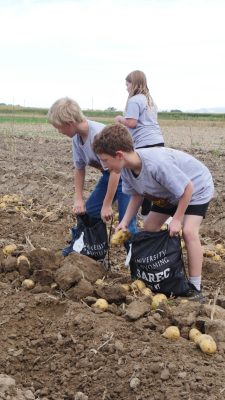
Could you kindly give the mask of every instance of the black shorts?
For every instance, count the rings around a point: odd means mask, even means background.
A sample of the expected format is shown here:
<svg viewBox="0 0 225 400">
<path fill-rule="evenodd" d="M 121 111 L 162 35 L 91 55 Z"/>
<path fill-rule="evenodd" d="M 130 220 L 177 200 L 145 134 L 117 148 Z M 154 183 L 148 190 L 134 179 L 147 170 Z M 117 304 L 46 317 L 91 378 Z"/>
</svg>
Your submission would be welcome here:
<svg viewBox="0 0 225 400">
<path fill-rule="evenodd" d="M 209 205 L 209 201 L 208 203 L 195 205 L 189 205 L 186 210 L 185 213 L 185 215 L 191 215 L 202 216 L 204 219 Z M 151 210 L 152 211 L 163 214 L 166 214 L 172 216 L 174 215 L 177 209 L 177 206 L 175 206 L 168 208 L 164 207 L 160 207 L 156 205 L 153 204 Z"/>
<path fill-rule="evenodd" d="M 140 147 L 135 148 L 135 150 L 138 149 L 148 148 L 157 147 L 164 147 L 164 143 L 159 143 L 152 145 L 148 145 Z"/>
</svg>

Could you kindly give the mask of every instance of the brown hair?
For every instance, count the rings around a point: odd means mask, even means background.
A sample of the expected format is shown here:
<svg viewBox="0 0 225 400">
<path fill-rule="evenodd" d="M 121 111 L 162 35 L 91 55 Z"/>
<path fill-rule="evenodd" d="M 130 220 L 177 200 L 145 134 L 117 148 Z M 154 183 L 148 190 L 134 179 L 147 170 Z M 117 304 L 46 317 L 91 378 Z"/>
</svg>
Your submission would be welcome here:
<svg viewBox="0 0 225 400">
<path fill-rule="evenodd" d="M 116 123 L 118 124 L 114 124 L 106 126 L 100 133 L 95 136 L 93 144 L 93 149 L 95 153 L 100 154 L 104 153 L 114 157 L 116 156 L 116 152 L 120 150 L 126 152 L 132 152 L 134 149 L 132 139 L 127 129 L 124 125 Z"/>
<path fill-rule="evenodd" d="M 149 108 L 151 109 L 156 107 L 152 98 L 149 91 L 147 84 L 147 80 L 146 76 L 143 71 L 138 70 L 134 70 L 136 71 L 133 71 L 127 75 L 126 80 L 127 82 L 131 83 L 131 90 L 129 94 L 128 99 L 133 96 L 138 94 L 142 94 L 146 96 Z"/>
</svg>

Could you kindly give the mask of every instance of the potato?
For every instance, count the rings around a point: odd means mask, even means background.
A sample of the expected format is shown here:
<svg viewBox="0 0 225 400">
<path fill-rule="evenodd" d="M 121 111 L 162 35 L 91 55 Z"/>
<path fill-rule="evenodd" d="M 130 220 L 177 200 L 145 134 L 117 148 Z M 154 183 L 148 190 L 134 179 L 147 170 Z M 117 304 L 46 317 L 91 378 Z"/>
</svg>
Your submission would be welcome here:
<svg viewBox="0 0 225 400">
<path fill-rule="evenodd" d="M 108 306 L 108 302 L 105 299 L 101 298 L 99 298 L 93 305 L 93 307 L 95 307 L 103 311 L 106 311 L 107 310 L 109 305 Z"/>
<path fill-rule="evenodd" d="M 146 286 L 144 282 L 140 280 L 136 280 L 132 282 L 131 287 L 132 289 L 136 289 L 136 288 L 140 291 L 142 291 L 145 287 L 146 289 Z"/>
<path fill-rule="evenodd" d="M 173 340 L 177 340 L 180 336 L 180 332 L 178 327 L 176 326 L 170 326 L 167 328 L 166 329 L 162 335 L 163 337 Z"/>
<path fill-rule="evenodd" d="M 58 288 L 58 284 L 55 282 L 53 282 L 50 287 L 51 287 L 52 290 L 54 290 Z"/>
<path fill-rule="evenodd" d="M 202 334 L 197 328 L 192 328 L 189 332 L 189 339 L 194 342 L 196 343 L 199 338 Z"/>
<path fill-rule="evenodd" d="M 4 195 L 2 198 L 2 200 L 8 203 L 14 202 L 18 202 L 20 199 L 18 195 L 14 194 L 10 195 L 12 194 L 6 194 L 8 195 Z"/>
<path fill-rule="evenodd" d="M 207 249 L 204 250 L 204 255 L 207 257 L 213 257 L 215 254 L 215 252 L 211 250 Z"/>
<path fill-rule="evenodd" d="M 31 289 L 34 288 L 35 284 L 33 280 L 31 279 L 26 279 L 22 282 L 22 286 L 27 289 Z"/>
<path fill-rule="evenodd" d="M 223 245 L 224 244 L 219 244 L 219 243 L 215 245 L 215 255 L 216 255 L 220 254 L 218 255 L 223 256 L 225 255 L 225 249 Z"/>
<path fill-rule="evenodd" d="M 152 302 L 151 307 L 153 310 L 157 309 L 159 307 L 160 303 L 165 302 L 163 303 L 167 302 L 167 298 L 165 294 L 159 293 L 160 294 L 156 294 L 153 298 Z"/>
<path fill-rule="evenodd" d="M 121 284 L 122 288 L 127 292 L 131 291 L 130 290 L 130 285 L 125 283 L 126 284 Z"/>
<path fill-rule="evenodd" d="M 119 214 L 117 211 L 114 215 L 114 221 L 118 221 L 119 219 Z"/>
<path fill-rule="evenodd" d="M 14 244 L 9 244 L 11 245 L 6 245 L 3 249 L 3 250 L 4 255 L 8 255 L 7 256 L 14 252 L 17 248 L 18 247 Z"/>
<path fill-rule="evenodd" d="M 216 253 L 213 257 L 213 260 L 218 262 L 221 261 L 221 256 L 217 254 Z"/>
<path fill-rule="evenodd" d="M 212 354 L 216 352 L 217 350 L 217 346 L 214 340 L 211 336 L 206 334 L 201 334 L 203 335 L 200 335 L 196 343 L 199 348 L 200 348 L 202 352 L 208 354 Z"/>
<path fill-rule="evenodd" d="M 97 279 L 95 283 L 97 286 L 104 286 L 105 284 L 104 280 L 102 279 Z"/>
<path fill-rule="evenodd" d="M 221 244 L 216 244 L 215 246 L 216 250 L 220 250 L 219 251 L 224 249 L 223 245 Z"/>
<path fill-rule="evenodd" d="M 128 230 L 126 231 L 119 230 L 119 231 L 113 234 L 111 238 L 111 244 L 114 245 L 118 245 L 122 244 L 130 238 L 131 236 L 130 232 Z"/>
<path fill-rule="evenodd" d="M 182 249 L 185 248 L 185 243 L 183 239 L 181 239 L 181 247 Z"/>
<path fill-rule="evenodd" d="M 30 267 L 30 262 L 26 256 L 22 255 L 20 255 L 17 259 L 17 265 L 18 265 L 23 262 L 27 263 Z"/>
<path fill-rule="evenodd" d="M 144 296 L 152 298 L 153 296 L 151 289 L 147 287 L 145 287 L 145 288 L 141 290 L 141 292 Z"/>
<path fill-rule="evenodd" d="M 181 299 L 180 302 L 180 304 L 187 304 L 189 302 L 188 299 Z"/>
</svg>

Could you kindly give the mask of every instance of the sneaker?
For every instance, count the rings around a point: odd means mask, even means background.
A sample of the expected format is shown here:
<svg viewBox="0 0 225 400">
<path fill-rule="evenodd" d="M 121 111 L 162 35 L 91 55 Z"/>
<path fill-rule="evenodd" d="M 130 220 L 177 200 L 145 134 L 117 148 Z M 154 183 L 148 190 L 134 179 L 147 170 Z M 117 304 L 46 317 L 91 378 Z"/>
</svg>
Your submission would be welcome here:
<svg viewBox="0 0 225 400">
<path fill-rule="evenodd" d="M 73 248 L 73 244 L 69 244 L 71 245 L 67 246 L 64 248 L 63 249 L 61 252 L 62 256 L 66 257 L 67 256 L 71 253 L 74 252 Z"/>
<path fill-rule="evenodd" d="M 65 247 L 61 252 L 62 256 L 66 257 L 67 256 L 71 253 L 74 252 L 73 246 L 74 242 L 79 236 L 77 235 L 77 231 L 76 226 L 72 228 L 71 229 L 71 240 L 67 242 L 68 244 L 69 245 Z"/>
<path fill-rule="evenodd" d="M 189 288 L 185 294 L 182 296 L 188 298 L 188 300 L 193 301 L 197 301 L 201 303 L 204 303 L 206 300 L 204 296 L 201 291 L 201 290 L 199 291 L 193 284 L 189 283 Z"/>
</svg>

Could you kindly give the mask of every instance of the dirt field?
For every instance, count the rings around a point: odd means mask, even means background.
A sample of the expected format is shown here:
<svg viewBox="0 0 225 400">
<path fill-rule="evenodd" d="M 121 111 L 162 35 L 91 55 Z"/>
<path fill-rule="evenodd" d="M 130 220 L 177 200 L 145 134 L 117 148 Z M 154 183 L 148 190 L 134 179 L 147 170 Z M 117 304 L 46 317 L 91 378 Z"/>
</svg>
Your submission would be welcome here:
<svg viewBox="0 0 225 400">
<path fill-rule="evenodd" d="M 129 281 L 129 275 L 124 266 L 124 250 L 116 250 L 111 253 L 112 271 L 108 276 L 102 266 L 83 256 L 72 255 L 63 259 L 59 253 L 70 237 L 69 228 L 75 223 L 71 212 L 73 197 L 73 173 L 70 140 L 53 134 L 51 127 L 0 125 L 1 145 L 0 168 L 0 311 L 0 399 L 41 400 L 195 400 L 203 399 L 216 400 L 225 399 L 225 257 L 222 251 L 220 262 L 205 256 L 203 271 L 203 291 L 208 295 L 208 302 L 204 305 L 194 302 L 182 303 L 180 299 L 172 300 L 157 311 L 151 310 L 150 301 L 136 290 L 126 294 L 119 284 Z M 167 145 L 185 150 L 203 161 L 210 169 L 214 178 L 216 192 L 201 230 L 201 238 L 204 249 L 219 254 L 218 244 L 225 245 L 225 190 L 224 186 L 225 126 L 220 122 L 161 121 L 161 125 Z M 188 332 L 192 326 L 212 335 L 217 344 L 217 352 L 212 355 L 203 354 L 188 338 Z M 178 325 L 182 336 L 174 342 L 165 338 L 161 334 L 170 325 Z M 106 297 L 110 305 L 106 312 L 101 312 L 92 307 L 98 297 Z M 92 189 L 97 177 L 96 172 L 89 168 L 86 181 L 86 195 Z M 30 277 L 35 281 L 35 287 L 29 291 L 22 286 L 23 280 Z M 3 247 L 14 243 L 17 247 L 11 255 L 3 255 Z M 97 286 L 94 281 L 105 276 L 106 287 Z M 29 265 L 25 260 L 18 265 L 18 257 L 23 253 L 28 257 Z"/>
</svg>

